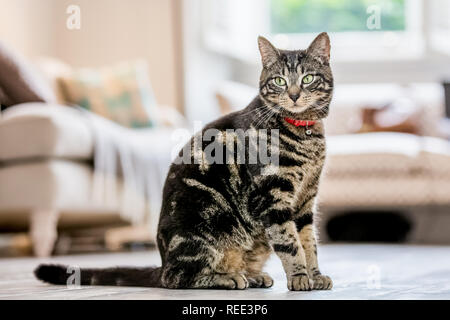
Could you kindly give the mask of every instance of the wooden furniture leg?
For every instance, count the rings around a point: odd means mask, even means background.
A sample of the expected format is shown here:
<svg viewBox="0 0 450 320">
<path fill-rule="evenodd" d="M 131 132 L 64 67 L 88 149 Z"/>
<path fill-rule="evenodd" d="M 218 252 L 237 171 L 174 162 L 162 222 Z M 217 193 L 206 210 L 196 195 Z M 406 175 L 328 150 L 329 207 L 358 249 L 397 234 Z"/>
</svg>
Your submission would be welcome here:
<svg viewBox="0 0 450 320">
<path fill-rule="evenodd" d="M 30 218 L 30 236 L 33 242 L 34 254 L 38 257 L 47 257 L 51 255 L 57 236 L 57 231 L 58 211 L 53 209 L 40 209 L 32 211 Z"/>
</svg>

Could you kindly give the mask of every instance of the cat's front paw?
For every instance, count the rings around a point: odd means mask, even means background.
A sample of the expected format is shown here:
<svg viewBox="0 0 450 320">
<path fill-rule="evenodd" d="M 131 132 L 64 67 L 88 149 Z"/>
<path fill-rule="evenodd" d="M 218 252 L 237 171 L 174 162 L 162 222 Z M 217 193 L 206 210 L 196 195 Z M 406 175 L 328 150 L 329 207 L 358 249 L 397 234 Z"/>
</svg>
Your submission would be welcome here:
<svg viewBox="0 0 450 320">
<path fill-rule="evenodd" d="M 323 275 L 320 274 L 313 277 L 313 289 L 316 290 L 328 290 L 332 289 L 333 285 L 333 282 L 329 276 Z"/>
<path fill-rule="evenodd" d="M 292 291 L 308 291 L 312 290 L 313 286 L 313 281 L 309 278 L 307 274 L 297 274 L 289 276 L 287 280 L 288 289 Z"/>
</svg>

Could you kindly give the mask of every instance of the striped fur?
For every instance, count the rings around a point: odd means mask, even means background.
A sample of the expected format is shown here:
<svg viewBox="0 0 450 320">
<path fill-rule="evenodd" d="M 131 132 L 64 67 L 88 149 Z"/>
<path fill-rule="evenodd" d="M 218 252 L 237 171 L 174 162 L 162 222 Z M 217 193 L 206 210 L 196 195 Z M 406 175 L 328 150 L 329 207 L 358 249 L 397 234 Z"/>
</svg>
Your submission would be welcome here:
<svg viewBox="0 0 450 320">
<path fill-rule="evenodd" d="M 213 128 L 218 130 L 215 140 L 218 144 L 218 152 L 230 146 L 224 142 L 232 141 L 236 151 L 240 140 L 226 129 L 241 129 L 253 135 L 261 135 L 260 129 L 267 129 L 267 137 L 273 129 L 279 130 L 279 168 L 264 164 L 234 163 L 224 164 L 197 162 L 172 164 L 166 180 L 157 238 L 163 265 L 150 274 L 150 278 L 158 277 L 158 281 L 152 285 L 168 288 L 207 288 L 244 289 L 248 287 L 271 287 L 273 282 L 269 275 L 261 271 L 272 250 L 278 255 L 286 272 L 288 288 L 294 290 L 331 289 L 332 279 L 320 273 L 317 261 L 317 248 L 313 222 L 316 209 L 316 197 L 322 168 L 325 158 L 325 143 L 322 119 L 327 115 L 333 87 L 333 80 L 329 62 L 330 43 L 327 34 L 321 33 L 306 50 L 289 51 L 276 49 L 264 38 L 258 39 L 263 65 L 260 81 L 260 93 L 245 109 L 225 116 L 207 125 L 202 132 Z M 309 135 L 304 127 L 296 127 L 284 121 L 284 117 L 306 120 L 316 120 Z M 208 143 L 204 142 L 197 150 L 188 146 L 179 153 L 189 150 L 189 157 L 204 156 Z M 130 285 L 131 273 L 124 282 L 117 278 L 115 283 Z M 313 81 L 305 84 L 303 78 L 308 75 L 313 75 Z M 139 276 L 136 283 L 148 284 Z M 101 278 L 97 274 L 95 284 L 101 284 Z M 275 81 L 275 77 L 283 77 L 284 81 Z M 82 276 L 84 283 L 93 283 Z"/>
</svg>

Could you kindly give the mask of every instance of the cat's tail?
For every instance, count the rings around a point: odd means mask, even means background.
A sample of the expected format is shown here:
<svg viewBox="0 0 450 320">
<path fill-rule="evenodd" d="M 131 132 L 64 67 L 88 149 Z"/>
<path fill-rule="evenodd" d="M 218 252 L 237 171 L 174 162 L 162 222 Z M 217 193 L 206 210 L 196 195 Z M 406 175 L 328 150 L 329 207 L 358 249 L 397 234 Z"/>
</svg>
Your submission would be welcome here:
<svg viewBox="0 0 450 320">
<path fill-rule="evenodd" d="M 161 287 L 160 275 L 161 273 L 161 267 L 144 267 L 140 268 L 128 267 L 119 267 L 99 269 L 87 268 L 80 269 L 77 267 L 60 265 L 42 264 L 35 269 L 34 273 L 37 278 L 47 283 L 63 285 L 94 285 L 117 286 L 128 286 L 151 287 Z"/>
</svg>

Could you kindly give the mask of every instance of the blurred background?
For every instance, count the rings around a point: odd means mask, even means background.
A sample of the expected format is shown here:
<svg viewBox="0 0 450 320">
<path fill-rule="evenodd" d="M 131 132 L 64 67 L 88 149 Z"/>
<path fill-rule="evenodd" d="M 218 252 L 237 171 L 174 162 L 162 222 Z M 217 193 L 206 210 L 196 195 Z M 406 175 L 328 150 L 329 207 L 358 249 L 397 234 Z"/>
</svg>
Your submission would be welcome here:
<svg viewBox="0 0 450 320">
<path fill-rule="evenodd" d="M 320 192 L 320 232 L 322 241 L 371 242 L 395 242 L 427 244 L 450 244 L 450 1 L 444 0 L 169 0 L 38 0 L 0 0 L 0 185 L 0 256 L 64 254 L 145 249 L 154 246 L 164 178 L 173 155 L 198 127 L 226 113 L 244 108 L 256 94 L 261 67 L 256 38 L 262 34 L 282 49 L 306 48 L 318 33 L 327 31 L 332 41 L 331 62 L 335 80 L 335 93 L 326 124 L 329 154 Z"/>
</svg>

